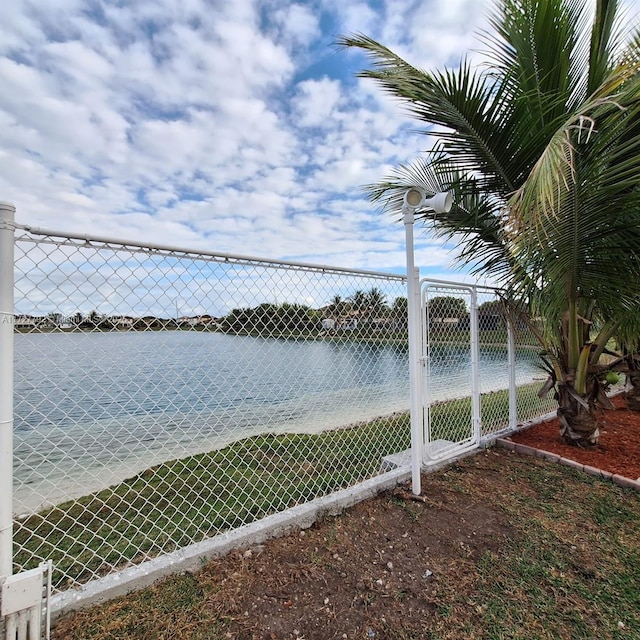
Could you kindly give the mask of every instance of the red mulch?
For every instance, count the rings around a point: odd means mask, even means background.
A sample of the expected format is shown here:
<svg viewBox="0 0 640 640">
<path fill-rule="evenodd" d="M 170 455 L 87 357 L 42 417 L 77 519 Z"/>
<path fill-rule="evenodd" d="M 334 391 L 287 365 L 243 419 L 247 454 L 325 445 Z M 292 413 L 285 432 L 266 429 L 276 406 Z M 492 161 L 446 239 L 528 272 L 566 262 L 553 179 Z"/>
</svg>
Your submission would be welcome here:
<svg viewBox="0 0 640 640">
<path fill-rule="evenodd" d="M 564 443 L 559 434 L 559 424 L 557 419 L 539 424 L 513 435 L 511 439 L 515 442 L 554 453 L 566 458 L 635 480 L 640 478 L 640 413 L 631 411 L 626 408 L 624 397 L 620 395 L 613 399 L 615 410 L 602 411 L 599 415 L 600 437 L 598 445 L 588 448 L 581 448 Z"/>
</svg>

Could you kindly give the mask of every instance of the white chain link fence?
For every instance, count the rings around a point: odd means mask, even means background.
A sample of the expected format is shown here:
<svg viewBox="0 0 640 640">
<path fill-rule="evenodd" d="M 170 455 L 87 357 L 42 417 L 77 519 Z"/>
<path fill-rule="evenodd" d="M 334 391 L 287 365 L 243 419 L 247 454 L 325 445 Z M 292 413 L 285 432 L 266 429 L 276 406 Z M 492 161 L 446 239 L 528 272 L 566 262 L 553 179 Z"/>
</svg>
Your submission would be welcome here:
<svg viewBox="0 0 640 640">
<path fill-rule="evenodd" d="M 53 559 L 53 589 L 62 590 L 192 544 L 382 473 L 382 458 L 410 447 L 406 282 L 403 276 L 287 263 L 63 235 L 21 227 L 15 237 L 14 484 L 14 569 L 16 573 Z M 479 293 L 483 436 L 504 429 L 509 422 L 506 332 L 494 309 L 494 293 Z M 432 370 L 433 401 L 442 405 L 442 424 L 450 424 L 463 388 L 466 358 L 460 336 L 468 334 L 469 306 L 465 301 L 456 316 L 452 310 L 432 316 L 432 367 L 439 354 L 450 369 Z M 523 421 L 553 408 L 536 398 L 535 352 L 525 334 L 518 338 L 516 382 L 526 390 L 518 393 L 518 419 Z"/>
<path fill-rule="evenodd" d="M 16 571 L 26 569 L 43 559 L 54 559 L 54 586 L 60 589 L 176 549 L 379 474 L 383 456 L 409 448 L 407 349 L 403 277 L 281 263 L 22 232 L 16 236 L 15 309 L 15 447 L 14 490 Z"/>
<path fill-rule="evenodd" d="M 426 280 L 422 285 L 425 320 L 423 325 L 425 402 L 429 415 L 426 432 L 427 458 L 436 461 L 465 445 L 474 446 L 483 439 L 489 439 L 512 428 L 514 424 L 525 422 L 552 411 L 558 406 L 551 396 L 542 399 L 537 396 L 548 376 L 539 366 L 539 347 L 534 336 L 510 314 L 498 291 L 487 288 Z M 474 415 L 478 416 L 478 426 L 476 434 Z"/>
<path fill-rule="evenodd" d="M 479 355 L 479 377 L 480 407 L 482 419 L 481 437 L 495 436 L 508 426 L 504 419 L 504 401 L 509 391 L 515 392 L 515 421 L 520 424 L 536 419 L 558 409 L 552 392 L 541 399 L 538 395 L 549 375 L 542 369 L 539 354 L 541 347 L 536 338 L 523 323 L 508 312 L 503 301 L 496 291 L 477 287 L 477 312 Z M 509 340 L 507 332 L 507 322 L 511 325 L 513 336 L 512 346 L 515 366 L 511 371 L 509 363 Z"/>
</svg>

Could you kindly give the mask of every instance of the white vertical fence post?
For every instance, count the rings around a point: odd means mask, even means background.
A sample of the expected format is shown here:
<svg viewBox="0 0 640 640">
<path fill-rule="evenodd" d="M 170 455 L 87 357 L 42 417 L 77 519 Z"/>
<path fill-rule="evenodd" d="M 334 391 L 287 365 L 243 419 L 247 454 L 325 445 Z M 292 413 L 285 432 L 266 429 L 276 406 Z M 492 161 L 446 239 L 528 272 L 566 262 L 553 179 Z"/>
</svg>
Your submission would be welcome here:
<svg viewBox="0 0 640 640">
<path fill-rule="evenodd" d="M 517 419 L 518 421 L 516 386 L 516 358 L 515 335 L 513 325 L 510 319 L 507 319 L 508 355 L 509 400 L 509 428 L 514 430 L 517 426 Z"/>
<path fill-rule="evenodd" d="M 13 369 L 14 347 L 14 254 L 15 205 L 0 201 L 0 582 L 12 574 L 13 480 Z"/>
<path fill-rule="evenodd" d="M 421 471 L 422 465 L 423 431 L 421 381 L 421 371 L 420 366 L 421 350 L 420 346 L 421 334 L 419 271 L 415 266 L 413 230 L 414 220 L 414 210 L 406 210 L 403 219 L 405 227 L 407 268 L 408 322 L 409 357 L 410 403 L 411 439 L 412 493 L 419 496 L 421 492 Z"/>
<path fill-rule="evenodd" d="M 479 339 L 478 316 L 477 291 L 475 287 L 471 287 L 470 314 L 471 374 L 472 426 L 473 424 L 473 436 L 476 444 L 480 442 L 481 435 L 481 413 L 480 392 L 479 359 Z"/>
<path fill-rule="evenodd" d="M 13 395 L 13 254 L 16 208 L 7 202 L 0 202 L 0 582 L 13 573 Z"/>
</svg>

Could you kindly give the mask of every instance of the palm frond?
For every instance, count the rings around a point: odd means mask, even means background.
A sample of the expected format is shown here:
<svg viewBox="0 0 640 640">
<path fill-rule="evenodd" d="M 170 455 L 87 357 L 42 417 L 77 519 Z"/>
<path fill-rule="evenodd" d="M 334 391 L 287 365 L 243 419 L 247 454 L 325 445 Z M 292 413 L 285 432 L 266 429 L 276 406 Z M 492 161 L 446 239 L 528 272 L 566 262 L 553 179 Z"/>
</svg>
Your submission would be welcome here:
<svg viewBox="0 0 640 640">
<path fill-rule="evenodd" d="M 412 114 L 429 125 L 440 125 L 446 130 L 439 134 L 443 150 L 456 158 L 461 170 L 474 171 L 480 174 L 487 190 L 509 193 L 516 188 L 510 175 L 515 151 L 512 147 L 513 137 L 508 129 L 512 101 L 497 90 L 494 81 L 473 70 L 467 62 L 463 61 L 458 69 L 430 74 L 414 67 L 382 45 L 361 34 L 339 39 L 338 45 L 364 49 L 372 63 L 372 68 L 358 73 L 358 76 L 376 80 L 386 91 L 403 100 Z"/>
<path fill-rule="evenodd" d="M 490 53 L 488 65 L 474 70 L 465 59 L 455 68 L 437 72 L 422 72 L 380 44 L 361 35 L 342 38 L 339 44 L 364 50 L 373 65 L 358 75 L 375 80 L 388 92 L 402 101 L 429 132 L 431 125 L 440 125 L 438 155 L 400 167 L 384 182 L 366 187 L 370 198 L 394 215 L 399 215 L 407 186 L 422 185 L 432 192 L 448 189 L 455 193 L 455 207 L 447 214 L 424 212 L 423 221 L 436 235 L 459 244 L 458 260 L 476 273 L 501 278 L 511 299 L 526 308 L 540 340 L 548 350 L 548 368 L 556 384 L 572 385 L 578 371 L 586 389 L 589 368 L 622 317 L 637 310 L 640 291 L 640 29 L 623 23 L 617 0 L 595 0 L 595 8 L 584 0 L 497 0 L 498 9 L 492 18 L 493 32 L 484 38 Z M 597 346 L 590 345 L 590 332 L 601 326 Z"/>
<path fill-rule="evenodd" d="M 432 211 L 418 211 L 415 216 L 435 235 L 449 241 L 454 241 L 461 249 L 458 258 L 460 265 L 470 266 L 475 274 L 492 274 L 495 278 L 499 272 L 508 274 L 510 259 L 504 239 L 505 204 L 503 200 L 486 194 L 475 177 L 461 172 L 446 156 L 439 154 L 429 160 L 422 158 L 395 168 L 390 175 L 378 183 L 363 187 L 371 201 L 380 205 L 383 212 L 401 218 L 404 193 L 410 186 L 421 186 L 430 194 L 443 191 L 452 191 L 454 205 L 449 213 L 436 213 Z"/>
</svg>

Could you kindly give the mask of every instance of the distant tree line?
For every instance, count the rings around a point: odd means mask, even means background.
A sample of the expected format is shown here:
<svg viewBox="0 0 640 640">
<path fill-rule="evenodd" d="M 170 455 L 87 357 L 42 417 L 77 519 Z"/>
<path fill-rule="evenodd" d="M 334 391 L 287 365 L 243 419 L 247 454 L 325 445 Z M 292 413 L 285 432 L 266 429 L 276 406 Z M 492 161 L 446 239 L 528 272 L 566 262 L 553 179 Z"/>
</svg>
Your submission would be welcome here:
<svg viewBox="0 0 640 640">
<path fill-rule="evenodd" d="M 97 330 L 101 331 L 124 330 L 150 330 L 195 328 L 209 330 L 218 330 L 228 333 L 255 333 L 269 335 L 288 333 L 305 333 L 317 331 L 357 331 L 362 333 L 406 331 L 408 312 L 407 297 L 396 297 L 391 304 L 387 303 L 386 295 L 374 286 L 369 291 L 358 290 L 346 298 L 336 294 L 326 306 L 318 308 L 296 303 L 262 303 L 254 307 L 235 308 L 224 317 L 202 316 L 167 319 L 149 315 L 141 317 L 118 315 L 102 315 L 96 309 L 86 314 L 79 311 L 66 317 L 59 313 L 50 313 L 45 316 L 22 316 L 18 329 L 30 329 Z M 443 328 L 463 330 L 469 328 L 469 314 L 464 299 L 454 296 L 438 296 L 429 300 L 424 310 L 431 329 Z M 497 301 L 489 301 L 479 307 L 479 326 L 480 330 L 499 328 L 502 315 Z"/>
<path fill-rule="evenodd" d="M 277 305 L 269 303 L 264 303 L 252 308 L 240 308 L 234 309 L 219 322 L 220 330 L 227 332 L 235 332 L 252 331 L 262 333 L 280 333 L 290 331 L 296 331 L 303 332 L 317 329 L 321 321 L 322 315 L 320 311 L 313 309 L 306 305 L 285 303 Z"/>
</svg>

